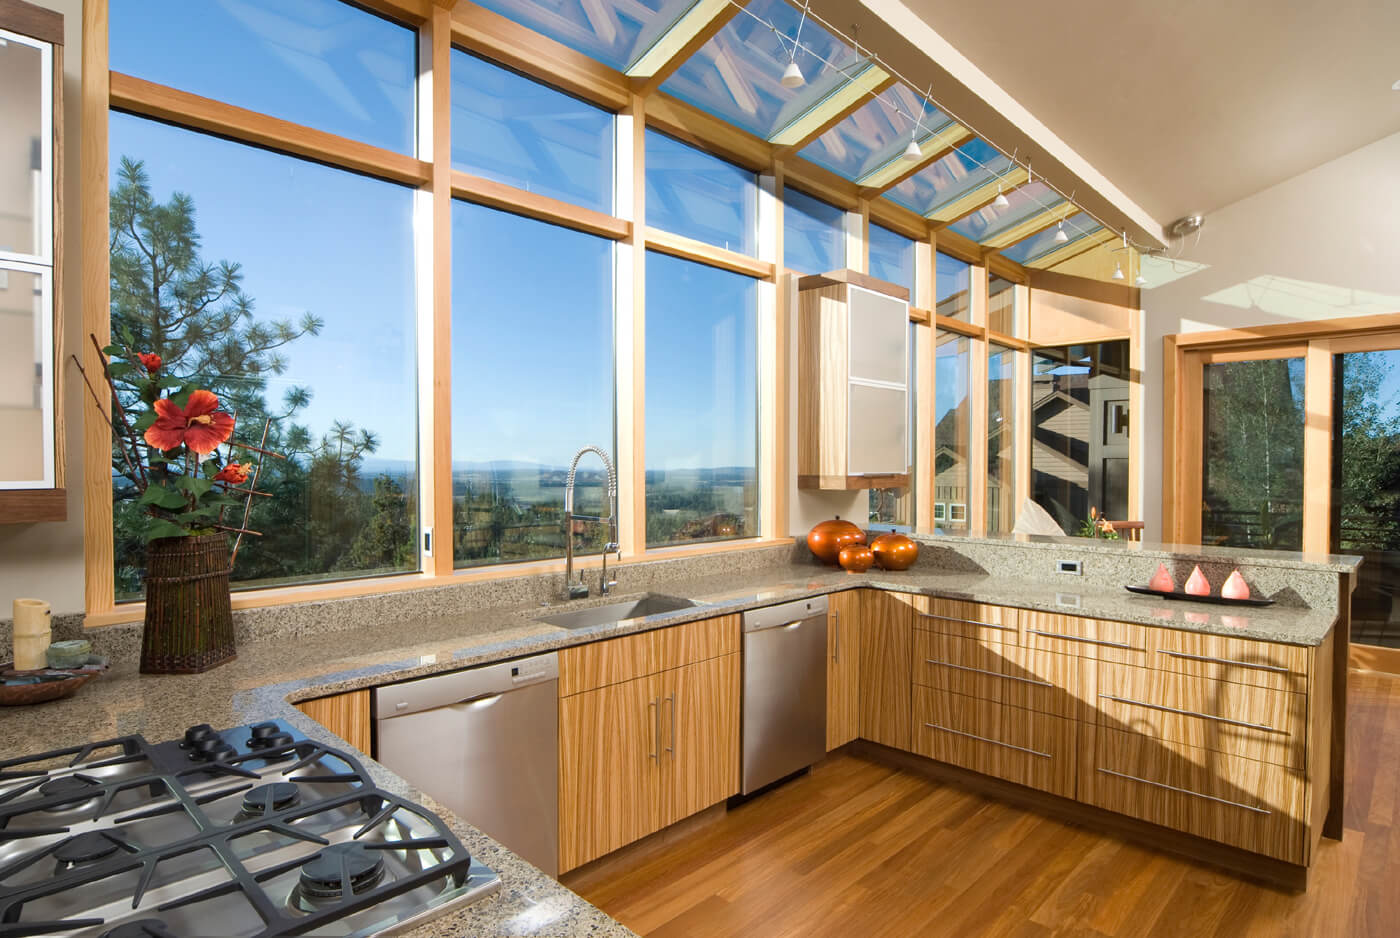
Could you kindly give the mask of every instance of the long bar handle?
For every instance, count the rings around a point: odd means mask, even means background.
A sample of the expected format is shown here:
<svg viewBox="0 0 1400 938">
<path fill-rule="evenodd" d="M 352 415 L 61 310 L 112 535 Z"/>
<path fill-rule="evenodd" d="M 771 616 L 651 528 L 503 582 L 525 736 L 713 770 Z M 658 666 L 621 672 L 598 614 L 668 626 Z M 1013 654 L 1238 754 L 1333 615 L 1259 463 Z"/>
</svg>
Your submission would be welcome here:
<svg viewBox="0 0 1400 938">
<path fill-rule="evenodd" d="M 832 610 L 832 617 L 834 629 L 833 661 L 839 662 L 840 642 L 840 623 L 839 610 Z"/>
<path fill-rule="evenodd" d="M 1127 650 L 1135 650 L 1134 646 L 1130 644 L 1063 634 L 1047 632 L 1035 629 L 1027 629 L 1029 633 L 1045 637 L 1098 645 Z"/>
<path fill-rule="evenodd" d="M 1099 772 L 1113 776 L 1200 798 L 1266 815 L 1272 814 L 1272 811 L 1247 804 L 1233 801 L 1175 786 L 1100 767 Z"/>
<path fill-rule="evenodd" d="M 1259 730 L 1275 733 L 1285 733 L 1287 732 L 1268 725 L 1237 720 L 1216 715 L 1195 711 L 1170 707 L 1163 705 L 1107 694 L 1099 694 L 1101 698 L 1125 704 L 1144 707 L 1176 714 L 1207 719 L 1234 726 Z"/>
<path fill-rule="evenodd" d="M 670 752 L 674 761 L 676 754 L 676 704 L 674 692 L 666 698 L 670 705 L 671 722 L 670 733 L 671 746 L 666 747 L 666 751 Z"/>
<path fill-rule="evenodd" d="M 1046 687 L 1055 686 L 1050 682 L 976 668 L 930 658 L 926 658 L 925 663 L 1011 680 Z"/>
<path fill-rule="evenodd" d="M 924 726 L 933 729 L 996 745 L 1042 758 L 1052 758 L 1051 754 L 1013 745 L 1002 741 L 973 734 L 926 722 Z"/>
<path fill-rule="evenodd" d="M 1215 657 L 1191 654 L 1164 649 L 1158 649 L 1158 653 L 1181 659 L 1229 665 L 1286 674 L 1290 672 L 1288 668 L 1280 666 Z"/>
<path fill-rule="evenodd" d="M 648 758 L 659 761 L 660 741 L 660 722 L 658 716 L 659 698 L 654 698 L 648 703 L 651 724 L 653 729 L 652 737 L 655 744 L 655 749 L 648 752 Z"/>
<path fill-rule="evenodd" d="M 1016 627 L 990 623 L 956 617 L 946 616 L 928 613 L 916 612 L 915 615 L 921 618 L 952 622 L 1007 631 L 1017 631 Z"/>
</svg>

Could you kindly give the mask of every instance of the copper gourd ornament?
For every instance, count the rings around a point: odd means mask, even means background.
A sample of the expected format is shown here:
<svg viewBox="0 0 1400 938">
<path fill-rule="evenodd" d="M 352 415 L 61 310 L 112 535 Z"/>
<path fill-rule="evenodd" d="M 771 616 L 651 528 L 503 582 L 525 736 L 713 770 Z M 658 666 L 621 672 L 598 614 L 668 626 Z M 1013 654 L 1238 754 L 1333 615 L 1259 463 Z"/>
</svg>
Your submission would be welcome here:
<svg viewBox="0 0 1400 938">
<path fill-rule="evenodd" d="M 912 566 L 917 559 L 919 551 L 918 543 L 903 534 L 892 531 L 875 537 L 871 544 L 875 562 L 881 569 L 889 571 L 903 571 Z"/>
<path fill-rule="evenodd" d="M 840 551 L 845 547 L 855 544 L 863 544 L 866 538 L 864 531 L 851 522 L 842 520 L 838 516 L 834 519 L 820 522 L 812 528 L 807 536 L 807 544 L 811 552 L 820 562 L 833 565 L 838 563 Z"/>
<path fill-rule="evenodd" d="M 870 547 L 863 544 L 851 544 L 840 550 L 838 557 L 840 566 L 850 573 L 863 573 L 869 570 L 875 561 L 875 555 Z"/>
</svg>

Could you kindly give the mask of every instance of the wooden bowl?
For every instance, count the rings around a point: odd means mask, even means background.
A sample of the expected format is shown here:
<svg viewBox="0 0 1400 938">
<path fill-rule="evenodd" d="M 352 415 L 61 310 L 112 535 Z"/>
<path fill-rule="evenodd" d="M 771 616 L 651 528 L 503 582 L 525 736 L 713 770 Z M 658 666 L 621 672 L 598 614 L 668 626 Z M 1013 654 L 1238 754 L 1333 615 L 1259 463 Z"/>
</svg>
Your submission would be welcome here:
<svg viewBox="0 0 1400 938">
<path fill-rule="evenodd" d="M 807 536 L 807 544 L 811 552 L 820 562 L 828 564 L 837 564 L 842 549 L 853 544 L 864 544 L 865 534 L 856 524 L 838 518 L 821 522 L 814 526 Z"/>
<path fill-rule="evenodd" d="M 0 706 L 28 705 L 50 701 L 71 695 L 81 686 L 101 673 L 95 670 L 74 670 L 42 669 L 30 671 L 13 671 L 11 662 L 0 666 Z"/>
<path fill-rule="evenodd" d="M 898 532 L 888 532 L 875 538 L 870 544 L 874 557 L 875 563 L 882 569 L 889 571 L 903 571 L 912 566 L 917 559 L 919 551 L 918 543 Z"/>
<path fill-rule="evenodd" d="M 853 544 L 845 547 L 840 551 L 838 557 L 840 565 L 849 573 L 863 573 L 869 570 L 875 561 L 875 556 L 870 547 L 862 544 Z"/>
</svg>

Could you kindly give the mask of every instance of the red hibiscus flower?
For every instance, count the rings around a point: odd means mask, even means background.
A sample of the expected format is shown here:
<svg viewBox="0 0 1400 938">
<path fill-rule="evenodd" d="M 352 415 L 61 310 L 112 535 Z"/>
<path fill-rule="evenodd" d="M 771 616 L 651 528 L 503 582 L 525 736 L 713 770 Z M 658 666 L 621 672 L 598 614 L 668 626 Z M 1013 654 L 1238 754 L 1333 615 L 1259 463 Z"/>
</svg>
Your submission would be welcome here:
<svg viewBox="0 0 1400 938">
<path fill-rule="evenodd" d="M 160 369 L 163 363 L 160 356 L 152 353 L 137 353 L 137 357 L 149 374 L 154 374 Z"/>
<path fill-rule="evenodd" d="M 217 410 L 220 400 L 211 392 L 201 389 L 191 393 L 186 407 L 182 409 L 166 397 L 158 399 L 153 404 L 158 419 L 144 434 L 147 443 L 161 450 L 172 450 L 183 444 L 197 454 L 206 455 L 231 436 L 234 425 L 233 416 Z"/>
<path fill-rule="evenodd" d="M 240 464 L 235 462 L 224 465 L 214 477 L 214 481 L 237 485 L 241 485 L 246 482 L 253 467 L 253 463 Z"/>
</svg>

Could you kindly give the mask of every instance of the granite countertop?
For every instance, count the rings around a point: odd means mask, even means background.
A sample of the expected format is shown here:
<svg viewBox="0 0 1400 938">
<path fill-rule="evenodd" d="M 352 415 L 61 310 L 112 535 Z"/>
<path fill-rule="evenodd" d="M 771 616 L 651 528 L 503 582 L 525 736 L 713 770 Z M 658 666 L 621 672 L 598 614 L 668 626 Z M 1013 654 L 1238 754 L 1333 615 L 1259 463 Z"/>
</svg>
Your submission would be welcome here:
<svg viewBox="0 0 1400 938">
<path fill-rule="evenodd" d="M 748 573 L 683 580 L 659 586 L 656 591 L 697 601 L 697 607 L 613 625 L 571 631 L 534 621 L 558 607 L 520 606 L 475 609 L 461 614 L 244 644 L 235 661 L 201 676 L 140 675 L 128 666 L 85 686 L 72 698 L 47 704 L 0 711 L 0 751 L 10 757 L 138 732 L 154 743 L 176 737 L 196 722 L 225 727 L 273 719 L 286 720 L 310 737 L 344 749 L 349 747 L 295 709 L 290 702 L 555 649 L 607 637 L 857 587 L 917 592 L 1301 645 L 1321 644 L 1337 619 L 1336 612 L 1281 605 L 1224 611 L 1086 585 L 1078 588 L 921 566 L 904 572 L 872 572 L 860 575 L 807 564 L 789 564 Z M 367 757 L 366 766 L 380 786 L 423 804 L 445 817 L 472 854 L 501 874 L 502 893 L 406 933 L 412 936 L 632 935 L 630 931 Z M 626 599 L 623 594 L 573 602 L 570 609 Z"/>
</svg>

